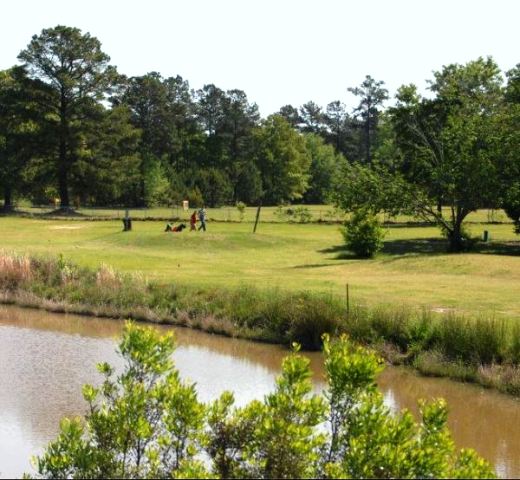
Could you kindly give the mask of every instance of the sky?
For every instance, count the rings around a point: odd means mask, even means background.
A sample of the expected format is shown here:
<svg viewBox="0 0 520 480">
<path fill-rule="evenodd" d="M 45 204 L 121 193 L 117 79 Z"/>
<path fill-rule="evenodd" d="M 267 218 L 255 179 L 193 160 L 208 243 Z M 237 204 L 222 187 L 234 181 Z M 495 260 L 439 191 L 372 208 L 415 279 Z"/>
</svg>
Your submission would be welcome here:
<svg viewBox="0 0 520 480">
<path fill-rule="evenodd" d="M 480 56 L 492 55 L 503 71 L 520 62 L 520 0 L 342 0 L 138 0 L 8 0 L 1 3 L 0 16 L 0 69 L 8 68 L 17 63 L 17 55 L 29 42 L 33 35 L 59 24 L 76 27 L 97 37 L 119 71 L 130 76 L 156 71 L 166 77 L 180 75 L 196 90 L 210 82 L 225 90 L 237 88 L 245 91 L 250 101 L 257 103 L 263 116 L 273 113 L 286 104 L 297 106 L 311 100 L 322 106 L 339 99 L 352 109 L 357 102 L 347 88 L 359 85 L 368 74 L 378 80 L 383 80 L 392 96 L 401 84 L 415 83 L 424 92 L 433 71 L 451 63 L 465 63 Z"/>
</svg>

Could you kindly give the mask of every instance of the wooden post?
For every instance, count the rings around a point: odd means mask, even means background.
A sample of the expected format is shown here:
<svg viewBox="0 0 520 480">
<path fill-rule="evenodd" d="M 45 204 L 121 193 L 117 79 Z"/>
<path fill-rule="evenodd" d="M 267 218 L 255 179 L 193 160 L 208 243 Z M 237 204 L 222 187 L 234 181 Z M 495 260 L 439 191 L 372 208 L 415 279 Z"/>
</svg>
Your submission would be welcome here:
<svg viewBox="0 0 520 480">
<path fill-rule="evenodd" d="M 349 285 L 350 284 L 346 283 L 346 300 L 347 312 L 347 316 L 349 316 L 350 305 L 349 296 Z"/>
<path fill-rule="evenodd" d="M 258 221 L 259 221 L 261 207 L 262 205 L 262 201 L 260 201 L 258 206 L 257 209 L 255 222 L 254 226 L 253 233 L 256 233 Z"/>
</svg>

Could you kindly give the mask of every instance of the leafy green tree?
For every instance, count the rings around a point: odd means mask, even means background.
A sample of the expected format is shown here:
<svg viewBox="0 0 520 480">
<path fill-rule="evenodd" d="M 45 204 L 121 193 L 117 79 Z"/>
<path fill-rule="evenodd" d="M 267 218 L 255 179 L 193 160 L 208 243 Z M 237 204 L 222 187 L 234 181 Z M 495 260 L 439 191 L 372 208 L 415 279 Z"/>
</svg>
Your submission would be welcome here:
<svg viewBox="0 0 520 480">
<path fill-rule="evenodd" d="M 367 165 L 371 163 L 372 155 L 372 151 L 376 143 L 376 138 L 378 122 L 381 107 L 384 101 L 388 99 L 388 91 L 383 87 L 384 81 L 377 81 L 368 75 L 359 87 L 351 88 L 347 90 L 360 98 L 360 102 L 355 111 L 362 123 L 364 135 L 364 150 Z"/>
<path fill-rule="evenodd" d="M 210 207 L 218 207 L 229 202 L 231 200 L 233 193 L 232 185 L 227 175 L 223 172 L 215 168 L 210 168 L 199 171 L 198 177 L 195 182 L 195 185 L 199 188 L 205 203 Z"/>
<path fill-rule="evenodd" d="M 353 212 L 359 210 L 369 210 L 374 214 L 383 211 L 393 216 L 401 212 L 406 212 L 412 203 L 412 193 L 413 187 L 400 174 L 386 164 L 374 163 L 370 166 L 358 163 L 350 164 L 345 160 L 340 163 L 337 174 L 333 183 L 333 190 L 331 196 L 335 204 L 347 212 Z"/>
<path fill-rule="evenodd" d="M 262 196 L 262 180 L 260 171 L 253 161 L 249 161 L 243 165 L 238 179 L 238 183 L 236 187 L 236 197 L 247 204 L 251 205 L 257 203 Z"/>
<path fill-rule="evenodd" d="M 137 195 L 140 185 L 140 171 L 141 157 L 138 152 L 140 136 L 140 131 L 133 127 L 130 120 L 130 113 L 127 107 L 121 105 L 110 109 L 98 106 L 98 118 L 97 122 L 88 122 L 82 134 L 81 144 L 76 153 L 78 159 L 71 168 L 70 188 L 76 201 L 81 204 L 108 205 L 131 205 L 140 204 Z"/>
<path fill-rule="evenodd" d="M 306 148 L 311 157 L 311 163 L 309 171 L 310 176 L 309 181 L 309 186 L 304 194 L 303 198 L 306 203 L 311 203 L 322 204 L 327 203 L 332 186 L 334 177 L 337 173 L 339 165 L 342 157 L 336 153 L 333 146 L 325 144 L 324 140 L 319 135 L 313 134 L 305 134 L 305 140 Z"/>
<path fill-rule="evenodd" d="M 267 203 L 277 204 L 291 200 L 301 198 L 308 185 L 308 171 L 311 161 L 309 154 L 306 148 L 304 138 L 291 128 L 289 124 L 281 117 L 277 115 L 272 115 L 262 123 L 261 127 L 255 131 L 256 150 L 255 155 L 256 164 L 261 173 L 264 193 L 263 199 Z"/>
<path fill-rule="evenodd" d="M 514 222 L 516 232 L 520 234 L 520 125 L 520 63 L 514 68 L 506 73 L 508 80 L 505 92 L 505 97 L 503 107 L 495 126 L 495 131 L 499 133 L 496 138 L 498 143 L 497 147 L 500 153 L 502 161 L 501 175 L 501 183 L 504 188 L 502 206 L 508 215 Z"/>
<path fill-rule="evenodd" d="M 320 450 L 325 442 L 325 435 L 319 432 L 316 427 L 325 420 L 326 404 L 323 398 L 312 393 L 312 384 L 310 378 L 309 360 L 299 355 L 294 354 L 283 361 L 282 374 L 277 378 L 275 391 L 265 397 L 263 402 L 254 401 L 242 409 L 232 409 L 234 398 L 229 392 L 224 393 L 210 408 L 209 419 L 208 451 L 213 461 L 218 478 L 312 478 L 316 476 Z"/>
<path fill-rule="evenodd" d="M 223 138 L 226 146 L 226 163 L 224 168 L 231 183 L 233 196 L 233 200 L 237 201 L 240 181 L 243 170 L 248 167 L 251 147 L 252 129 L 258 125 L 260 117 L 257 105 L 249 103 L 246 94 L 241 90 L 234 89 L 226 92 L 226 100 L 224 104 L 224 112 L 223 123 L 217 134 Z"/>
<path fill-rule="evenodd" d="M 298 353 L 298 347 L 284 362 L 273 392 L 242 407 L 235 407 L 233 393 L 225 392 L 208 406 L 199 402 L 194 384 L 182 381 L 170 358 L 175 346 L 171 334 L 160 336 L 157 331 L 127 324 L 118 349 L 124 361 L 124 370 L 116 376 L 114 368 L 105 363 L 97 366 L 104 379 L 99 387 L 85 386 L 82 391 L 89 408 L 84 419 L 62 420 L 59 435 L 35 461 L 39 478 L 365 478 L 492 478 L 493 473 L 488 464 L 469 449 L 456 452 L 446 425 L 448 406 L 441 400 L 421 405 L 421 418 L 418 424 L 407 410 L 395 415 L 385 405 L 376 385 L 376 376 L 383 368 L 383 362 L 373 352 L 353 344 L 344 336 L 332 341 L 324 335 L 324 352 L 327 387 L 324 393 L 313 393 L 309 360 Z"/>
<path fill-rule="evenodd" d="M 469 213 L 480 208 L 494 206 L 500 195 L 500 157 L 497 153 L 494 127 L 502 96 L 502 81 L 499 69 L 493 60 L 480 58 L 465 65 L 447 65 L 439 72 L 435 72 L 431 87 L 435 95 L 433 99 L 420 98 L 414 86 L 402 87 L 397 96 L 398 104 L 391 112 L 397 144 L 403 155 L 400 171 L 403 177 L 413 189 L 411 197 L 413 208 L 418 215 L 441 226 L 449 240 L 451 250 L 458 251 L 466 249 L 466 240 L 463 229 L 463 222 Z M 450 213 L 448 217 L 433 207 L 441 203 L 449 206 Z"/>
<path fill-rule="evenodd" d="M 323 135 L 326 141 L 334 146 L 337 152 L 342 154 L 350 159 L 357 159 L 359 151 L 358 138 L 354 121 L 348 114 L 346 110 L 346 106 L 341 102 L 337 100 L 328 104 L 323 118 L 326 129 Z"/>
<path fill-rule="evenodd" d="M 38 124 L 35 120 L 37 112 L 35 104 L 34 86 L 27 77 L 23 68 L 15 67 L 8 70 L 0 71 L 0 189 L 3 193 L 4 204 L 3 211 L 10 211 L 13 207 L 13 196 L 21 191 L 23 184 L 23 173 L 34 151 L 35 138 L 39 130 Z"/>
<path fill-rule="evenodd" d="M 263 195 L 260 203 L 278 204 L 288 201 L 301 198 L 308 186 L 309 170 L 311 159 L 306 147 L 304 138 L 290 126 L 284 118 L 278 115 L 271 115 L 253 132 L 254 138 L 254 155 L 255 163 L 261 174 Z M 260 212 L 259 206 L 257 221 Z"/>
<path fill-rule="evenodd" d="M 377 388 L 375 381 L 377 373 L 383 368 L 381 359 L 364 348 L 354 345 L 344 337 L 334 342 L 325 337 L 324 342 L 325 365 L 328 388 L 325 394 L 329 404 L 329 421 L 330 435 L 323 461 L 322 470 L 328 478 L 482 478 L 493 477 L 493 473 L 486 462 L 477 456 L 474 451 L 465 449 L 457 454 L 447 426 L 447 404 L 442 400 L 437 400 L 429 404 L 421 403 L 421 417 L 418 425 L 406 409 L 394 416 L 384 404 L 382 395 Z"/>
<path fill-rule="evenodd" d="M 324 119 L 324 115 L 321 107 L 314 102 L 310 101 L 300 107 L 300 117 L 302 121 L 300 128 L 302 132 L 319 134 L 323 132 L 324 125 L 323 124 Z"/>
<path fill-rule="evenodd" d="M 55 167 L 62 208 L 70 208 L 69 181 L 71 167 L 77 160 L 76 149 L 78 145 L 78 138 L 89 119 L 92 110 L 111 90 L 118 78 L 115 68 L 109 65 L 110 58 L 102 51 L 100 41 L 88 33 L 84 34 L 79 29 L 59 25 L 58 27 L 42 30 L 41 35 L 34 35 L 27 48 L 20 53 L 18 57 L 24 64 L 31 78 L 41 80 L 49 89 L 48 95 L 41 99 L 49 115 L 54 119 L 54 135 L 53 140 L 57 154 L 51 159 Z"/>
<path fill-rule="evenodd" d="M 375 212 L 383 210 L 393 215 L 399 212 L 409 213 L 439 226 L 448 239 L 450 251 L 459 251 L 469 248 L 470 242 L 464 231 L 463 222 L 469 213 L 478 209 L 498 205 L 502 189 L 500 172 L 504 171 L 504 158 L 497 147 L 500 131 L 497 125 L 503 96 L 500 72 L 493 60 L 481 58 L 465 65 L 448 65 L 435 74 L 431 86 L 435 98 L 422 98 L 413 85 L 401 87 L 397 95 L 397 104 L 389 112 L 394 145 L 384 144 L 385 151 L 378 151 L 378 161 L 370 167 L 343 166 L 335 191 L 336 202 L 346 210 L 352 211 L 358 208 L 369 208 Z M 448 207 L 448 214 L 438 207 L 442 204 Z"/>
<path fill-rule="evenodd" d="M 145 204 L 145 180 L 151 176 L 146 170 L 150 163 L 147 159 L 152 156 L 161 163 L 170 183 L 174 183 L 191 167 L 194 160 L 199 155 L 204 142 L 202 132 L 197 122 L 195 104 L 188 82 L 184 80 L 180 76 L 164 78 L 157 72 L 151 72 L 145 75 L 129 78 L 118 96 L 111 98 L 115 105 L 123 104 L 131 110 L 131 120 L 134 126 L 140 129 L 142 133 L 138 149 L 142 157 L 141 170 L 141 183 L 137 196 L 140 204 Z"/>
<path fill-rule="evenodd" d="M 297 108 L 289 104 L 282 107 L 277 113 L 279 115 L 283 117 L 293 128 L 297 129 L 303 121 Z"/>
<path fill-rule="evenodd" d="M 196 92 L 197 106 L 197 118 L 205 134 L 205 144 L 202 158 L 199 166 L 203 168 L 213 167 L 220 168 L 226 163 L 226 150 L 225 139 L 219 134 L 224 123 L 225 115 L 225 110 L 227 102 L 225 91 L 212 84 L 208 84 Z"/>
<path fill-rule="evenodd" d="M 127 82 L 121 94 L 113 101 L 127 106 L 131 112 L 132 124 L 141 130 L 140 150 L 143 155 L 152 155 L 159 158 L 170 153 L 174 147 L 174 140 L 173 135 L 174 131 L 173 116 L 169 105 L 167 88 L 164 80 L 158 72 L 152 72 L 142 76 L 131 77 Z"/>
</svg>

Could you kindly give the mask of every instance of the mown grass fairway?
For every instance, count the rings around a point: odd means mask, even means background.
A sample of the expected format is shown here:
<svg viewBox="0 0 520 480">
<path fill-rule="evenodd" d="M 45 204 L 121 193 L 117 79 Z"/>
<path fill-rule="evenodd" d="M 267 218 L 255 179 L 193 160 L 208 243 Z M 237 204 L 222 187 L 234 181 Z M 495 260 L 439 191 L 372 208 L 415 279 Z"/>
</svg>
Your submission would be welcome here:
<svg viewBox="0 0 520 480">
<path fill-rule="evenodd" d="M 344 296 L 346 282 L 350 284 L 351 301 L 371 305 L 384 304 L 420 306 L 435 309 L 453 309 L 477 314 L 482 311 L 495 312 L 499 316 L 520 316 L 520 243 L 510 224 L 498 225 L 471 224 L 470 229 L 475 235 L 489 229 L 493 242 L 481 245 L 474 254 L 444 254 L 445 245 L 436 227 L 393 227 L 388 229 L 384 252 L 374 260 L 359 260 L 351 257 L 341 248 L 342 238 L 336 225 L 260 224 L 258 233 L 253 236 L 251 223 L 209 223 L 207 233 L 185 231 L 179 234 L 164 233 L 164 222 L 134 222 L 133 232 L 122 233 L 120 221 L 61 221 L 4 217 L 0 221 L 0 239 L 3 250 L 36 254 L 63 254 L 66 258 L 83 265 L 96 267 L 103 262 L 125 272 L 137 272 L 160 281 L 194 285 L 230 287 L 247 284 L 284 289 L 322 291 Z"/>
</svg>

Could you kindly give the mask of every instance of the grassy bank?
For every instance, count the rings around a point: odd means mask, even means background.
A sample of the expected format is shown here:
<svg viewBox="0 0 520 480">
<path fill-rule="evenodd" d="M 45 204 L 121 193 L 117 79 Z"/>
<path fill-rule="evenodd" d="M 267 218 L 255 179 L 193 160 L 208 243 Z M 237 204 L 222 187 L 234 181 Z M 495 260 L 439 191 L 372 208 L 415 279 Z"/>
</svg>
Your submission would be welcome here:
<svg viewBox="0 0 520 480">
<path fill-rule="evenodd" d="M 358 342 L 374 346 L 392 362 L 412 365 L 425 374 L 438 375 L 477 382 L 516 395 L 520 395 L 520 327 L 505 319 L 485 318 L 471 318 L 455 314 L 441 315 L 426 310 L 420 311 L 407 308 L 378 308 L 354 307 L 347 312 L 345 304 L 335 296 L 308 292 L 288 292 L 280 290 L 261 290 L 249 287 L 231 289 L 217 288 L 200 289 L 185 285 L 172 284 L 168 286 L 144 279 L 137 275 L 120 274 L 105 265 L 96 270 L 75 265 L 60 258 L 40 258 L 3 254 L 0 258 L 0 289 L 2 301 L 52 310 L 181 325 L 226 335 L 286 344 L 296 341 L 311 349 L 319 348 L 321 335 L 326 332 L 333 334 L 345 332 Z"/>
</svg>

